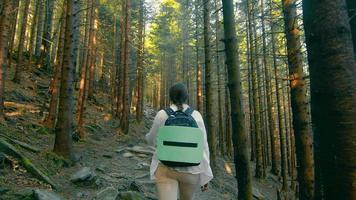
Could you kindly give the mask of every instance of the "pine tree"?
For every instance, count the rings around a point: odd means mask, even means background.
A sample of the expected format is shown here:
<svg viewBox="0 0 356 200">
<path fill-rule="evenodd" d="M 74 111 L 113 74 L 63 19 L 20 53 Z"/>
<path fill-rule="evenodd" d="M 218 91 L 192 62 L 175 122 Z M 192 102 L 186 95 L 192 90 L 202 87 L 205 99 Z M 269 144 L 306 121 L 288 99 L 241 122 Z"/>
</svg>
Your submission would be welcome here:
<svg viewBox="0 0 356 200">
<path fill-rule="evenodd" d="M 238 198 L 240 200 L 252 200 L 252 183 L 251 170 L 249 162 L 247 138 L 247 133 L 245 129 L 245 120 L 243 108 L 241 82 L 239 64 L 238 49 L 233 4 L 233 0 L 223 0 L 223 10 L 225 45 L 226 61 L 228 69 L 228 75 L 231 106 L 231 115 L 233 132 L 234 154 L 236 173 L 237 171 L 238 189 L 239 193 Z"/>
<path fill-rule="evenodd" d="M 306 94 L 306 86 L 304 78 L 302 54 L 301 50 L 300 33 L 298 26 L 297 19 L 296 0 L 290 1 L 286 0 L 282 0 L 285 25 L 285 32 L 287 40 L 288 62 L 291 93 L 291 97 L 293 117 L 293 125 L 296 142 L 298 166 L 298 179 L 300 192 L 298 197 L 301 199 L 314 199 L 314 162 L 313 153 L 312 136 L 308 102 Z"/>
<path fill-rule="evenodd" d="M 55 130 L 55 134 L 54 152 L 68 159 L 74 159 L 74 155 L 73 150 L 72 143 L 73 123 L 74 119 L 73 114 L 74 104 L 73 100 L 74 84 L 74 80 L 75 68 L 77 63 L 77 59 L 79 36 L 79 28 L 80 22 L 79 18 L 80 0 L 66 0 L 66 22 L 65 35 L 63 57 L 62 65 L 60 93 L 59 98 L 58 121 Z"/>
<path fill-rule="evenodd" d="M 312 0 L 304 0 L 303 5 L 304 21 L 310 73 L 311 89 L 311 110 L 314 134 L 315 151 L 316 191 L 316 199 L 334 200 L 337 199 L 356 199 L 356 170 L 356 159 L 355 155 L 356 149 L 356 113 L 354 108 L 356 107 L 356 66 L 352 41 L 352 37 L 347 8 L 345 0 L 328 0 L 324 1 Z"/>
</svg>

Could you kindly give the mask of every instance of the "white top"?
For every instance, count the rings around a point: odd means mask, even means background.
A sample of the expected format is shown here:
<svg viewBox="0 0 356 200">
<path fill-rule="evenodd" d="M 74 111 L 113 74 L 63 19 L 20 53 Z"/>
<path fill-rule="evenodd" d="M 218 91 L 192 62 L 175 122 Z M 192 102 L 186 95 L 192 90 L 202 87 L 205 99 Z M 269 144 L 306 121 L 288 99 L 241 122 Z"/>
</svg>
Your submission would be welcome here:
<svg viewBox="0 0 356 200">
<path fill-rule="evenodd" d="M 203 155 L 203 159 L 199 166 L 183 167 L 174 167 L 174 169 L 180 172 L 195 174 L 200 174 L 200 185 L 202 186 L 209 182 L 213 178 L 213 174 L 210 165 L 209 148 L 207 140 L 207 135 L 203 119 L 201 115 L 197 110 L 192 113 L 192 117 L 193 117 L 197 123 L 198 127 L 202 130 L 204 137 Z M 148 134 L 146 134 L 146 139 L 149 145 L 156 147 L 156 142 L 157 138 L 158 130 L 161 126 L 163 126 L 168 117 L 164 110 L 160 110 L 155 117 L 153 124 Z M 151 180 L 155 180 L 155 172 L 157 168 L 160 161 L 157 158 L 157 151 L 155 151 L 153 155 L 151 164 L 150 169 Z M 169 107 L 176 111 L 178 110 L 177 106 L 173 104 Z M 183 109 L 184 111 L 189 107 L 187 104 L 183 104 Z"/>
</svg>

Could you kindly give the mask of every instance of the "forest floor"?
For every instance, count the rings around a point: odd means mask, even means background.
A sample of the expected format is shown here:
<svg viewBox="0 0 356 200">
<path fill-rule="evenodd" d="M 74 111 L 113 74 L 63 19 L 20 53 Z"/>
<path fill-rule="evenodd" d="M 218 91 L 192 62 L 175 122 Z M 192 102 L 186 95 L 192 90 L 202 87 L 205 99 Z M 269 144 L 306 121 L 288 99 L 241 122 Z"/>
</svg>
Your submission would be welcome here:
<svg viewBox="0 0 356 200">
<path fill-rule="evenodd" d="M 143 195 L 145 199 L 157 199 L 154 182 L 149 179 L 150 152 L 152 149 L 145 144 L 144 137 L 151 125 L 155 114 L 154 110 L 150 108 L 145 109 L 143 122 L 138 124 L 132 118 L 130 128 L 130 133 L 126 135 L 119 134 L 117 130 L 118 122 L 111 116 L 108 102 L 109 96 L 103 93 L 98 92 L 94 101 L 88 101 L 85 117 L 86 138 L 73 144 L 77 160 L 74 164 L 57 156 L 51 152 L 54 142 L 53 130 L 45 128 L 42 124 L 49 97 L 48 92 L 49 77 L 37 69 L 34 73 L 23 73 L 23 84 L 15 84 L 6 79 L 6 87 L 5 102 L 7 119 L 6 124 L 0 124 L 0 138 L 6 137 L 18 140 L 41 150 L 36 153 L 29 151 L 17 145 L 13 145 L 22 153 L 39 169 L 49 176 L 58 186 L 56 193 L 65 199 L 110 199 L 111 193 L 133 190 Z M 0 153 L 0 175 L 0 199 L 33 199 L 33 190 L 37 188 L 51 190 L 50 186 L 38 180 L 26 171 L 20 162 L 8 155 L 1 159 L 1 151 Z M 237 199 L 237 187 L 233 162 L 230 158 L 220 158 L 214 171 L 214 178 L 207 192 L 197 192 L 196 199 L 210 200 L 231 199 Z M 253 179 L 253 191 L 255 199 L 276 200 L 276 191 L 280 186 L 280 182 L 276 176 L 269 174 L 265 180 Z M 95 178 L 76 183 L 70 182 L 72 175 L 85 167 L 89 167 L 90 176 Z M 11 73 L 6 77 L 12 77 Z"/>
</svg>

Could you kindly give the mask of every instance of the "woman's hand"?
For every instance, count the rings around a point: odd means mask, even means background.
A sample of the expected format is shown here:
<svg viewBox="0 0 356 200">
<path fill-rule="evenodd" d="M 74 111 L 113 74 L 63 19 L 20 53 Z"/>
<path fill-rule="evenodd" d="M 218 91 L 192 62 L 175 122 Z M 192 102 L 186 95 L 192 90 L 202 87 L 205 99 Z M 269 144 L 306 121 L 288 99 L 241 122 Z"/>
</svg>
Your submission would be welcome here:
<svg viewBox="0 0 356 200">
<path fill-rule="evenodd" d="M 203 186 L 201 186 L 201 191 L 204 192 L 208 190 L 208 183 Z"/>
</svg>

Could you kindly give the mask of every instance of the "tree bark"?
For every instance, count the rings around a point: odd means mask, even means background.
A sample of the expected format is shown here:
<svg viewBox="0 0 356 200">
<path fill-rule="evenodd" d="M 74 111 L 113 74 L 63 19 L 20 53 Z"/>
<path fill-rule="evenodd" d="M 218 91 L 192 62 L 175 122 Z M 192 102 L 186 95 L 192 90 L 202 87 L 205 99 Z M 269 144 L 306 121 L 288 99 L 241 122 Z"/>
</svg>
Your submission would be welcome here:
<svg viewBox="0 0 356 200">
<path fill-rule="evenodd" d="M 356 1 L 354 0 L 346 0 L 348 9 L 349 17 L 349 19 L 351 30 L 353 42 L 354 52 L 355 58 L 356 60 Z"/>
<path fill-rule="evenodd" d="M 143 66 L 144 46 L 144 35 L 143 31 L 145 23 L 144 22 L 144 1 L 142 0 L 140 2 L 139 14 L 138 35 L 139 45 L 138 43 L 137 58 L 137 94 L 136 115 L 136 119 L 139 123 L 140 122 L 142 121 L 143 113 L 143 84 L 144 80 L 143 73 Z"/>
<path fill-rule="evenodd" d="M 73 95 L 74 77 L 76 65 L 78 48 L 79 36 L 79 16 L 80 0 L 66 0 L 66 23 L 63 57 L 61 77 L 61 81 L 59 101 L 59 106 L 58 121 L 56 125 L 55 132 L 56 136 L 55 137 L 54 152 L 68 159 L 73 159 L 73 155 L 72 140 L 71 136 L 73 132 Z"/>
<path fill-rule="evenodd" d="M 24 9 L 23 13 L 24 13 L 23 17 L 23 21 L 21 27 L 20 35 L 19 39 L 18 52 L 18 60 L 17 64 L 15 68 L 15 74 L 12 82 L 19 83 L 21 82 L 21 75 L 24 68 L 24 63 L 23 56 L 24 52 L 25 34 L 26 32 L 28 15 L 30 0 L 25 0 L 24 3 Z"/>
<path fill-rule="evenodd" d="M 54 128 L 58 113 L 59 87 L 60 87 L 61 71 L 62 61 L 63 57 L 64 43 L 65 37 L 64 39 L 65 29 L 65 17 L 66 13 L 65 8 L 66 5 L 63 5 L 62 18 L 61 16 L 60 23 L 61 23 L 60 27 L 60 31 L 58 47 L 57 57 L 55 65 L 55 69 L 51 85 L 51 96 L 49 108 L 49 113 L 44 123 L 47 127 Z"/>
<path fill-rule="evenodd" d="M 96 5 L 97 4 L 97 0 L 94 0 L 93 3 L 94 11 L 93 11 L 91 19 L 93 24 L 90 31 L 92 35 L 92 37 L 90 37 L 91 42 L 91 46 L 89 50 L 90 51 L 89 64 L 89 69 L 88 96 L 89 99 L 93 99 L 94 97 L 94 92 L 95 72 L 96 67 L 97 47 L 97 33 L 96 35 L 98 23 L 97 21 L 98 17 L 98 9 Z"/>
<path fill-rule="evenodd" d="M 123 52 L 124 50 L 123 65 L 123 88 L 122 115 L 120 123 L 120 131 L 124 133 L 124 134 L 128 134 L 129 130 L 129 116 L 130 112 L 129 93 L 129 72 L 128 74 L 129 68 L 129 41 L 130 21 L 130 10 L 131 5 L 130 0 L 126 0 L 125 3 L 125 20 L 124 24 L 125 29 L 124 36 L 124 47 Z"/>
<path fill-rule="evenodd" d="M 44 70 L 49 70 L 51 67 L 51 52 L 50 54 L 52 39 L 52 28 L 54 5 L 54 0 L 45 0 L 46 5 L 45 18 L 45 24 L 43 32 L 43 36 L 42 45 L 44 47 L 42 52 L 41 55 L 41 62 L 43 63 L 42 66 Z M 41 12 L 40 15 L 42 14 Z"/>
<path fill-rule="evenodd" d="M 5 73 L 7 69 L 8 59 L 8 47 L 10 35 L 10 31 L 11 23 L 10 21 L 11 17 L 11 13 L 13 10 L 13 6 L 12 2 L 15 0 L 4 0 L 1 7 L 0 8 L 0 123 L 3 123 L 5 119 L 4 112 L 4 103 L 5 77 Z"/>
<path fill-rule="evenodd" d="M 271 150 L 272 172 L 276 175 L 280 174 L 279 173 L 278 164 L 278 159 L 276 158 L 278 154 L 278 148 L 276 142 L 276 135 L 278 135 L 275 116 L 272 110 L 273 110 L 274 105 L 272 99 L 272 95 L 270 90 L 271 88 L 271 79 L 269 70 L 269 66 L 267 55 L 267 48 L 265 24 L 265 20 L 264 7 L 265 3 L 264 0 L 261 0 L 261 20 L 263 37 L 263 60 L 265 76 L 265 84 L 267 99 L 267 108 L 269 129 L 271 145 Z"/>
<path fill-rule="evenodd" d="M 83 128 L 84 118 L 85 107 L 85 103 L 87 99 L 88 91 L 87 92 L 88 78 L 88 71 L 90 64 L 93 33 L 94 20 L 93 15 L 94 9 L 94 0 L 88 0 L 88 6 L 90 6 L 90 10 L 87 10 L 86 19 L 87 26 L 85 32 L 85 39 L 84 39 L 86 43 L 85 46 L 86 48 L 84 52 L 84 59 L 82 63 L 81 70 L 81 76 L 79 88 L 77 111 L 77 131 L 80 137 L 84 139 L 85 135 Z"/>
<path fill-rule="evenodd" d="M 336 199 L 356 199 L 356 130 L 356 66 L 354 52 L 352 42 L 352 34 L 345 0 L 328 0 L 324 1 L 310 0 L 304 0 L 303 4 L 304 20 L 308 58 L 310 69 L 311 93 L 311 111 L 314 131 L 316 183 L 317 199 L 333 200 Z M 318 195 L 323 194 L 323 197 Z"/>
<path fill-rule="evenodd" d="M 199 112 L 204 116 L 203 112 L 203 102 L 202 77 L 202 68 L 200 62 L 200 52 L 199 48 L 200 44 L 199 35 L 199 11 L 199 3 L 201 2 L 200 0 L 196 0 L 195 6 L 195 10 L 196 20 L 195 18 L 196 24 L 196 28 L 195 26 L 196 32 L 195 31 L 196 37 L 195 35 L 196 43 L 196 68 L 196 82 L 197 80 L 196 87 L 196 107 Z"/>
<path fill-rule="evenodd" d="M 249 43 L 250 49 L 250 60 L 252 84 L 253 105 L 254 123 L 255 131 L 253 135 L 255 136 L 255 145 L 256 163 L 256 167 L 255 176 L 258 178 L 262 178 L 263 174 L 262 157 L 261 128 L 260 107 L 259 95 L 258 78 L 258 71 L 256 67 L 257 61 L 256 63 L 257 56 L 256 58 L 257 53 L 256 51 L 257 43 L 255 35 L 256 35 L 254 27 L 252 12 L 253 12 L 253 6 L 249 0 L 247 0 L 247 12 L 249 24 L 249 39 L 250 45 Z"/>
<path fill-rule="evenodd" d="M 245 129 L 245 120 L 243 108 L 242 96 L 241 81 L 240 76 L 239 61 L 237 39 L 235 24 L 235 20 L 233 8 L 233 0 L 222 0 L 223 5 L 224 33 L 225 37 L 226 59 L 228 70 L 228 75 L 231 106 L 231 114 L 233 133 L 234 152 L 235 166 L 237 174 L 238 184 L 238 192 L 239 190 L 238 199 L 241 200 L 252 200 L 252 181 L 249 161 L 247 137 L 247 133 Z"/>
<path fill-rule="evenodd" d="M 36 0 L 35 3 L 35 8 L 33 17 L 32 21 L 30 37 L 29 52 L 29 57 L 28 64 L 29 66 L 33 63 L 32 62 L 34 47 L 35 44 L 34 44 L 36 37 L 35 38 L 37 24 L 37 20 L 39 12 L 38 12 L 40 0 Z"/>
<path fill-rule="evenodd" d="M 44 9 L 44 0 L 38 0 L 38 4 L 39 8 L 38 12 L 39 12 L 37 20 L 37 30 L 36 43 L 35 54 L 38 59 L 41 55 L 42 49 L 41 51 L 42 40 L 44 25 L 44 15 L 42 14 Z"/>
<path fill-rule="evenodd" d="M 204 40 L 205 62 L 205 80 L 206 102 L 206 120 L 208 137 L 208 141 L 210 152 L 210 160 L 212 165 L 215 166 L 216 162 L 216 128 L 215 123 L 216 123 L 213 104 L 214 99 L 212 83 L 213 81 L 212 75 L 212 71 L 210 43 L 210 33 L 211 35 L 210 26 L 210 0 L 206 0 L 203 5 L 204 13 L 203 11 L 204 17 Z"/>
</svg>

